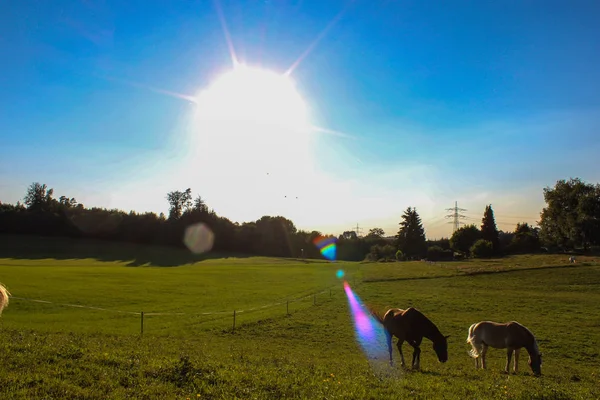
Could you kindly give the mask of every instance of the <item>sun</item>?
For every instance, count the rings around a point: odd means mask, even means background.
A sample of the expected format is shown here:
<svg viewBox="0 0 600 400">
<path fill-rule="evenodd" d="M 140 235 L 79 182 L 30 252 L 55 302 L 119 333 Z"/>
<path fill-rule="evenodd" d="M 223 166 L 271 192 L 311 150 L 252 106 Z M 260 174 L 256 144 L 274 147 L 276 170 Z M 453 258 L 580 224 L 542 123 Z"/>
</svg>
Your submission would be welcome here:
<svg viewBox="0 0 600 400">
<path fill-rule="evenodd" d="M 201 119 L 214 122 L 242 123 L 247 124 L 272 126 L 280 129 L 285 128 L 284 134 L 290 134 L 303 128 L 308 119 L 306 107 L 302 98 L 297 92 L 293 81 L 288 77 L 266 70 L 241 65 L 222 75 L 209 86 L 198 98 L 198 112 Z"/>
<path fill-rule="evenodd" d="M 305 101 L 298 92 L 294 81 L 288 76 L 263 69 L 238 64 L 235 68 L 221 75 L 196 97 L 196 106 L 193 125 L 195 156 L 205 175 L 220 176 L 220 182 L 226 181 L 232 184 L 246 186 L 252 184 L 256 190 L 261 182 L 268 176 L 263 191 L 276 189 L 283 193 L 298 183 L 312 166 L 312 154 L 313 138 L 308 108 Z M 298 196 L 290 191 L 288 196 Z"/>
</svg>

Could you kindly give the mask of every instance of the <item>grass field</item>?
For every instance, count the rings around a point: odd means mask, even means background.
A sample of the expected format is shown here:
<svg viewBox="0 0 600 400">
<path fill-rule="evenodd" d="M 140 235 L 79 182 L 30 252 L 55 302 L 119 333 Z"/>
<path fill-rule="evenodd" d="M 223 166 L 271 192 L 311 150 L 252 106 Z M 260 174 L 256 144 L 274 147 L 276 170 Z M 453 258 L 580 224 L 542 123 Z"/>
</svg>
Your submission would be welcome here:
<svg viewBox="0 0 600 400">
<path fill-rule="evenodd" d="M 398 263 L 333 263 L 247 257 L 196 260 L 176 250 L 102 243 L 20 237 L 0 237 L 0 279 L 15 296 L 0 318 L 0 399 L 44 398 L 104 399 L 109 398 L 266 398 L 368 399 L 372 398 L 525 399 L 600 399 L 599 359 L 600 331 L 600 267 L 599 258 L 579 257 L 576 264 L 568 265 L 566 256 L 541 255 L 513 257 L 497 260 L 429 264 L 422 262 Z M 424 339 L 420 373 L 387 365 L 383 360 L 367 360 L 356 341 L 345 295 L 334 271 L 343 268 L 360 299 L 383 311 L 386 307 L 418 307 L 449 337 L 449 362 L 439 364 L 428 340 Z M 534 332 L 544 354 L 543 377 L 534 378 L 522 356 L 519 375 L 503 374 L 505 351 L 491 349 L 488 354 L 488 371 L 475 370 L 465 341 L 469 324 L 483 319 L 520 321 Z M 140 337 L 140 315 L 113 312 L 171 313 L 167 315 L 150 315 L 145 318 L 144 335 Z M 232 329 L 232 312 L 264 306 L 271 307 L 237 314 L 235 333 Z M 290 304 L 290 315 L 286 315 L 286 300 L 307 297 Z M 72 307 L 63 304 L 100 307 L 111 311 Z M 44 300 L 52 303 L 39 303 L 19 298 Z M 204 312 L 222 312 L 226 314 L 200 315 Z M 404 355 L 412 354 L 407 344 Z"/>
</svg>

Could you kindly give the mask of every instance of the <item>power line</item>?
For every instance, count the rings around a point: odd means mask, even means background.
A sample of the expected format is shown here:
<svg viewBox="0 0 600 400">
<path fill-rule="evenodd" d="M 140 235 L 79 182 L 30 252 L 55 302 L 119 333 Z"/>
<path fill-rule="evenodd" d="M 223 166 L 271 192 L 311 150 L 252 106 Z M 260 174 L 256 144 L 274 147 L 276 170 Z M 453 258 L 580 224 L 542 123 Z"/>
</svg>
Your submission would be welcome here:
<svg viewBox="0 0 600 400">
<path fill-rule="evenodd" d="M 538 216 L 515 216 L 503 214 L 498 214 L 494 212 L 494 218 L 510 219 L 527 220 L 537 219 L 540 217 Z M 467 217 L 472 217 L 479 218 L 479 216 L 476 217 L 475 214 L 467 213 Z"/>
<path fill-rule="evenodd" d="M 454 232 L 459 229 L 460 225 L 460 219 L 462 218 L 466 218 L 466 216 L 458 213 L 460 212 L 458 211 L 467 211 L 466 209 L 460 208 L 457 205 L 457 201 L 455 201 L 455 206 L 452 208 L 447 208 L 446 211 L 451 211 L 452 213 L 445 216 L 445 218 L 453 218 L 453 219 L 450 223 L 454 224 L 453 225 L 453 232 Z"/>
<path fill-rule="evenodd" d="M 506 221 L 502 219 L 498 219 L 494 218 L 494 221 L 497 226 L 499 225 L 510 226 L 516 227 L 517 224 L 522 222 L 526 222 L 527 221 L 522 221 L 518 222 L 514 221 Z M 472 223 L 478 222 L 479 218 L 472 217 L 470 216 L 466 216 L 466 220 Z M 534 225 L 534 226 L 537 225 L 537 220 Z M 504 216 L 500 217 L 503 218 L 507 218 Z"/>
<path fill-rule="evenodd" d="M 358 222 L 354 230 L 354 233 L 355 231 L 357 237 L 361 237 L 361 233 L 362 229 L 360 228 Z"/>
</svg>

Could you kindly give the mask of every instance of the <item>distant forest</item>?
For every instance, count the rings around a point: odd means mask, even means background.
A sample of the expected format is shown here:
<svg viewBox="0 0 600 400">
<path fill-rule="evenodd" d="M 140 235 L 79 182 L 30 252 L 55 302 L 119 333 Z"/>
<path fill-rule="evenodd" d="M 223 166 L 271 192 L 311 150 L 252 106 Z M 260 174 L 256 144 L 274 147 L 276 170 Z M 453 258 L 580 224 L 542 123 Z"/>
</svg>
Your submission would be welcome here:
<svg viewBox="0 0 600 400">
<path fill-rule="evenodd" d="M 213 252 L 234 253 L 281 257 L 323 258 L 313 242 L 318 236 L 330 236 L 317 231 L 298 230 L 292 221 L 282 216 L 265 216 L 253 222 L 235 223 L 211 210 L 200 196 L 193 198 L 191 189 L 170 192 L 165 196 L 169 206 L 169 215 L 129 212 L 113 209 L 89 208 L 64 195 L 56 197 L 53 190 L 46 185 L 35 182 L 28 187 L 22 202 L 15 204 L 0 203 L 0 234 L 55 236 L 96 239 L 154 245 L 164 245 L 186 248 L 183 239 L 186 228 L 201 223 L 208 225 L 214 234 Z M 375 261 L 390 261 L 416 259 L 427 259 L 432 261 L 449 260 L 466 257 L 497 257 L 509 254 L 545 251 L 587 251 L 600 244 L 600 184 L 588 184 L 577 178 L 558 181 L 555 186 L 543 188 L 546 205 L 541 212 L 537 227 L 522 223 L 517 224 L 511 233 L 497 230 L 492 205 L 485 206 L 481 226 L 467 225 L 455 231 L 451 237 L 433 241 L 426 238 L 422 222 L 415 207 L 407 207 L 402 215 L 398 231 L 391 241 L 381 228 L 373 228 L 364 237 L 358 237 L 354 231 L 345 231 L 337 237 L 337 258 L 341 260 L 358 261 L 367 259 Z"/>
</svg>

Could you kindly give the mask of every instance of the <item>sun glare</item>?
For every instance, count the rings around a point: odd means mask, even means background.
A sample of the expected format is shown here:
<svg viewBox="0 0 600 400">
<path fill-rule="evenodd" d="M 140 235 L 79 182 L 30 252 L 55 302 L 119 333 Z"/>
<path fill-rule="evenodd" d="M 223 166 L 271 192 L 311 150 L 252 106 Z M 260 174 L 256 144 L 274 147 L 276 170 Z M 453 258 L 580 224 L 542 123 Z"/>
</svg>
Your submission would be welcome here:
<svg viewBox="0 0 600 400">
<path fill-rule="evenodd" d="M 226 73 L 217 79 L 205 92 L 201 93 L 198 100 L 199 104 L 198 112 L 202 119 L 223 122 L 240 122 L 256 124 L 274 125 L 283 128 L 287 128 L 286 133 L 303 128 L 307 123 L 306 107 L 301 97 L 297 92 L 293 83 L 289 78 L 267 70 L 256 69 L 240 66 L 235 69 Z"/>
<path fill-rule="evenodd" d="M 239 186 L 252 187 L 254 191 L 269 192 L 271 197 L 281 198 L 285 196 L 296 197 L 300 182 L 308 177 L 307 173 L 312 167 L 311 151 L 313 131 L 311 127 L 307 106 L 290 78 L 271 71 L 240 65 L 234 69 L 223 74 L 198 95 L 193 128 L 196 164 L 202 174 L 219 180 L 220 184 L 228 183 Z"/>
</svg>

